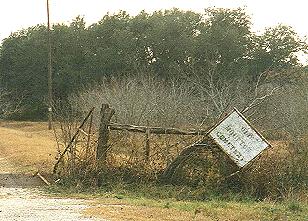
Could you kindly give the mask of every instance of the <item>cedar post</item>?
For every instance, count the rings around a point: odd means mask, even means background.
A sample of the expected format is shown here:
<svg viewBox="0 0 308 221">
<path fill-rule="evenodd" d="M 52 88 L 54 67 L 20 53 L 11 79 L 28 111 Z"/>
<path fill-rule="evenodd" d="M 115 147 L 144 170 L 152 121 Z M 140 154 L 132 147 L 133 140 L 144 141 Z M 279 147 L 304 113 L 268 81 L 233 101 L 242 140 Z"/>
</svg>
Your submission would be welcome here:
<svg viewBox="0 0 308 221">
<path fill-rule="evenodd" d="M 111 109 L 108 104 L 102 104 L 100 115 L 101 115 L 101 119 L 99 131 L 99 135 L 97 148 L 96 159 L 104 163 L 106 163 L 107 157 L 108 145 L 109 131 L 108 126 L 110 123 L 111 118 L 115 112 L 114 109 Z"/>
<path fill-rule="evenodd" d="M 146 129 L 146 133 L 145 148 L 145 161 L 147 162 L 149 161 L 150 153 L 150 129 L 148 128 Z"/>
</svg>

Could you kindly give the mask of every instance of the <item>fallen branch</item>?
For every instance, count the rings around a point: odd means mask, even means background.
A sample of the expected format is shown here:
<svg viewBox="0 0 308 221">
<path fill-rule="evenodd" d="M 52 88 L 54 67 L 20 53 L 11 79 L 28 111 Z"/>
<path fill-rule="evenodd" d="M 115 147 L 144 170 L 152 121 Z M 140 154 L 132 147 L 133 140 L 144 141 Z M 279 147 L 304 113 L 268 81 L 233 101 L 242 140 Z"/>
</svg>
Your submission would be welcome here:
<svg viewBox="0 0 308 221">
<path fill-rule="evenodd" d="M 38 176 L 45 184 L 49 186 L 50 185 L 52 184 L 48 181 L 47 182 L 47 178 L 46 180 L 39 172 L 37 172 L 32 176 Z"/>
</svg>

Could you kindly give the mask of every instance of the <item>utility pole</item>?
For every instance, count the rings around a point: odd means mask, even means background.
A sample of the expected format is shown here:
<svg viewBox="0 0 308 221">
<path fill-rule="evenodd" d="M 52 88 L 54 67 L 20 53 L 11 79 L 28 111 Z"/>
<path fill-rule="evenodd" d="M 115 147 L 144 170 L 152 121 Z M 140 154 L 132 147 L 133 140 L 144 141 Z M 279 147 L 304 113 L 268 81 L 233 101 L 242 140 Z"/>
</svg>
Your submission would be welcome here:
<svg viewBox="0 0 308 221">
<path fill-rule="evenodd" d="M 49 0 L 47 0 L 47 22 L 48 34 L 47 32 L 48 38 L 48 129 L 51 130 L 52 128 L 52 105 L 53 101 L 52 96 L 52 65 L 51 44 L 51 40 L 50 21 L 49 4 Z"/>
</svg>

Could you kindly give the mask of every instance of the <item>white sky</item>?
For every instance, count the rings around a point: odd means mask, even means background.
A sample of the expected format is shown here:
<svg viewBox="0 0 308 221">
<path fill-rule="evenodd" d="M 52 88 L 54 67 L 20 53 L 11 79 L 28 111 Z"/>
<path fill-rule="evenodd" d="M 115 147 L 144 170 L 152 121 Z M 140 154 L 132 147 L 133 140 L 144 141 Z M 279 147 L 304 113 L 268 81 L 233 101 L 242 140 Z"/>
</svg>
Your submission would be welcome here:
<svg viewBox="0 0 308 221">
<path fill-rule="evenodd" d="M 51 22 L 55 23 L 62 22 L 69 22 L 78 15 L 84 15 L 86 20 L 90 24 L 96 22 L 102 18 L 108 12 L 116 12 L 122 9 L 128 11 L 131 15 L 135 15 L 143 9 L 149 12 L 161 9 L 168 9 L 175 7 L 186 10 L 191 10 L 201 12 L 208 7 L 220 7 L 233 8 L 246 6 L 248 13 L 252 16 L 252 20 L 254 25 L 254 30 L 262 31 L 266 27 L 277 25 L 279 23 L 290 25 L 302 36 L 308 35 L 308 15 L 307 11 L 308 1 L 304 0 L 213 0 L 112 0 L 49 0 L 51 11 Z M 7 37 L 11 32 L 41 23 L 46 23 L 46 0 L 0 0 L 0 39 Z"/>
<path fill-rule="evenodd" d="M 270 27 L 281 23 L 292 26 L 301 36 L 308 36 L 308 11 L 308 0 L 214 0 L 111 0 L 50 0 L 51 23 L 69 22 L 78 15 L 84 15 L 87 23 L 90 24 L 98 21 L 108 12 L 116 12 L 120 10 L 124 10 L 134 16 L 144 9 L 149 12 L 161 9 L 168 9 L 175 7 L 186 10 L 191 10 L 201 12 L 208 7 L 220 7 L 233 8 L 247 6 L 247 12 L 251 15 L 254 29 L 256 31 L 263 31 L 265 27 Z M 0 0 L 0 41 L 12 32 L 38 24 L 46 23 L 46 0 Z"/>
</svg>

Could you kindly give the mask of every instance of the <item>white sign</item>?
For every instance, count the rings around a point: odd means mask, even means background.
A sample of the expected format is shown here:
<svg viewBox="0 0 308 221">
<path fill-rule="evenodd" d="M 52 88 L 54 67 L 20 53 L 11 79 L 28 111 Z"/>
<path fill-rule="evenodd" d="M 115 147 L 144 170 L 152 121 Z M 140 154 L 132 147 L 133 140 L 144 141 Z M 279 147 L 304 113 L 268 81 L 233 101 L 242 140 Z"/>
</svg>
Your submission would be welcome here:
<svg viewBox="0 0 308 221">
<path fill-rule="evenodd" d="M 242 167 L 252 160 L 258 155 L 265 149 L 270 146 L 268 142 L 250 126 L 247 120 L 236 109 L 221 122 L 210 132 L 210 136 L 231 158 L 239 167 Z"/>
</svg>

